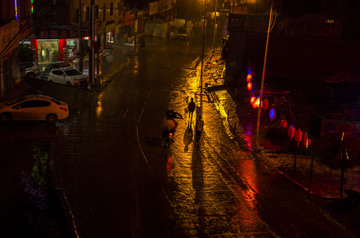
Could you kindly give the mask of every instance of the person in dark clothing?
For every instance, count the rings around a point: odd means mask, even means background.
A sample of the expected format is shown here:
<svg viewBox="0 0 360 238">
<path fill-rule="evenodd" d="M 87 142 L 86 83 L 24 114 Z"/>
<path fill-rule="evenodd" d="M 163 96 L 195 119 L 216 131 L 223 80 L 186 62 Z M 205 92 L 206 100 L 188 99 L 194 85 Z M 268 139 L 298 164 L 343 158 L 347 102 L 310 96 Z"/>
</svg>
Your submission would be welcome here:
<svg viewBox="0 0 360 238">
<path fill-rule="evenodd" d="M 188 105 L 189 116 L 190 120 L 189 125 L 191 125 L 193 113 L 195 110 L 195 104 L 193 100 L 195 99 L 191 98 L 191 100 Z"/>
<path fill-rule="evenodd" d="M 203 121 L 201 116 L 199 116 L 196 123 L 196 137 L 195 139 L 197 143 L 200 141 L 201 133 L 202 135 L 204 125 L 204 121 Z"/>
</svg>

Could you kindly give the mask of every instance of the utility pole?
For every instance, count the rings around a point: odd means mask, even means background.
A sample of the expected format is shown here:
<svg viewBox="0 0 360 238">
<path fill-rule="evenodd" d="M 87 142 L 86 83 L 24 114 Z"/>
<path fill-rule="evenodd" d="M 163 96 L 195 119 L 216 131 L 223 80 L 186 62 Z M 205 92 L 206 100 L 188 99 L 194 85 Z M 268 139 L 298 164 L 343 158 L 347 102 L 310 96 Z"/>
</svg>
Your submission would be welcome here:
<svg viewBox="0 0 360 238">
<path fill-rule="evenodd" d="M 260 124 L 262 101 L 264 84 L 266 67 L 268 50 L 269 39 L 271 28 L 272 22 L 273 8 L 273 4 L 271 4 L 269 19 L 267 33 L 266 43 L 265 50 L 263 67 L 261 84 L 260 91 L 259 100 L 260 98 L 260 104 L 258 109 L 257 118 L 256 134 L 255 139 L 256 139 L 255 144 L 256 149 L 259 149 L 259 136 Z"/>
<path fill-rule="evenodd" d="M 207 0 L 205 0 L 204 12 L 203 23 L 203 28 L 202 45 L 201 62 L 201 66 L 200 83 L 200 116 L 202 116 L 202 112 L 203 98 L 202 99 L 203 95 L 203 68 L 204 50 L 205 36 L 206 18 L 206 14 Z"/>
<path fill-rule="evenodd" d="M 93 86 L 95 85 L 95 49 L 96 45 L 95 38 L 95 27 L 94 8 L 94 0 L 91 0 L 91 35 L 90 33 L 91 49 L 89 67 L 90 85 Z"/>
<path fill-rule="evenodd" d="M 214 6 L 215 4 L 214 9 L 214 25 L 213 40 L 213 48 L 215 54 L 215 38 L 217 29 L 216 24 L 217 26 L 216 21 L 217 5 L 217 0 L 214 0 Z"/>
<path fill-rule="evenodd" d="M 82 5 L 81 0 L 79 0 L 79 14 L 78 18 L 79 22 L 79 53 L 79 70 L 82 74 L 83 70 L 83 63 L 82 46 L 82 15 Z"/>
</svg>

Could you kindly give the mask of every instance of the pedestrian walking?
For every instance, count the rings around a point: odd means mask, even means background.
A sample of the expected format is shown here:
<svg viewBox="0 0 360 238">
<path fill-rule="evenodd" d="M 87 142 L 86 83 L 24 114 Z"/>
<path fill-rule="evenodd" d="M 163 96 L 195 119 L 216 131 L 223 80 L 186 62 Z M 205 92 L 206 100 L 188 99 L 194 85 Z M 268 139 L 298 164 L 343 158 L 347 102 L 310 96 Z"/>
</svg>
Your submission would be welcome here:
<svg viewBox="0 0 360 238">
<path fill-rule="evenodd" d="M 140 38 L 140 50 L 144 50 L 145 48 L 145 39 L 144 38 Z"/>
<path fill-rule="evenodd" d="M 203 121 L 201 116 L 199 116 L 196 123 L 196 137 L 195 139 L 197 143 L 200 141 L 201 133 L 202 135 L 204 125 L 204 121 Z"/>
<path fill-rule="evenodd" d="M 191 100 L 188 105 L 189 116 L 190 122 L 189 120 L 189 125 L 191 128 L 191 125 L 193 113 L 195 110 L 195 102 L 193 100 L 195 99 L 191 98 Z"/>
</svg>

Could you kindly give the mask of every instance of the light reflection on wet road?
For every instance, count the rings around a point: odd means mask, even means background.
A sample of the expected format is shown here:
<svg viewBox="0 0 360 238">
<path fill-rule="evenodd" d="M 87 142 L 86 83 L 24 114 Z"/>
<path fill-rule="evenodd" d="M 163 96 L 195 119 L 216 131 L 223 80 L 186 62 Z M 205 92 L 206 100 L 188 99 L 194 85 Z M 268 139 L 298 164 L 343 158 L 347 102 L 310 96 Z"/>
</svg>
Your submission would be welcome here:
<svg viewBox="0 0 360 238">
<path fill-rule="evenodd" d="M 257 236 L 266 237 L 273 237 L 273 233 L 257 214 L 256 187 L 256 173 L 253 160 L 234 143 L 229 127 L 223 122 L 227 117 L 225 105 L 229 103 L 220 99 L 220 103 L 215 105 L 207 100 L 207 96 L 203 96 L 203 117 L 205 124 L 199 147 L 194 144 L 194 140 L 189 145 L 187 140 L 181 140 L 181 136 L 186 138 L 189 133 L 189 121 L 186 110 L 182 111 L 187 105 L 190 98 L 194 98 L 198 107 L 200 103 L 199 86 L 199 66 L 196 71 L 187 69 L 171 93 L 169 107 L 183 113 L 185 120 L 179 120 L 180 125 L 176 133 L 176 142 L 171 148 L 171 155 L 168 161 L 169 180 L 176 184 L 176 191 L 171 191 L 170 201 L 173 205 L 190 237 L 216 236 L 239 237 Z M 191 127 L 193 131 L 195 122 L 197 116 L 195 111 Z M 239 172 L 236 164 L 240 159 L 242 164 Z M 245 181 L 243 174 L 248 175 Z"/>
</svg>

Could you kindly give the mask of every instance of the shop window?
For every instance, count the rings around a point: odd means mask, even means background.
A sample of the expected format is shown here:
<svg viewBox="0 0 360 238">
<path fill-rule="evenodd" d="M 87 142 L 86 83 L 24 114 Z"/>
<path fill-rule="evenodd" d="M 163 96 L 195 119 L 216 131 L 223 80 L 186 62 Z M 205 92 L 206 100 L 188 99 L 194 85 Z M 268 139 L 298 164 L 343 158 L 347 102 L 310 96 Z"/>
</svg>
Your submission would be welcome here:
<svg viewBox="0 0 360 238">
<path fill-rule="evenodd" d="M 111 2 L 110 5 L 110 14 L 112 17 L 113 13 L 113 2 Z"/>
<path fill-rule="evenodd" d="M 53 62 L 59 61 L 59 44 L 58 40 L 38 40 L 38 63 L 41 68 L 45 68 L 47 65 Z"/>
</svg>

